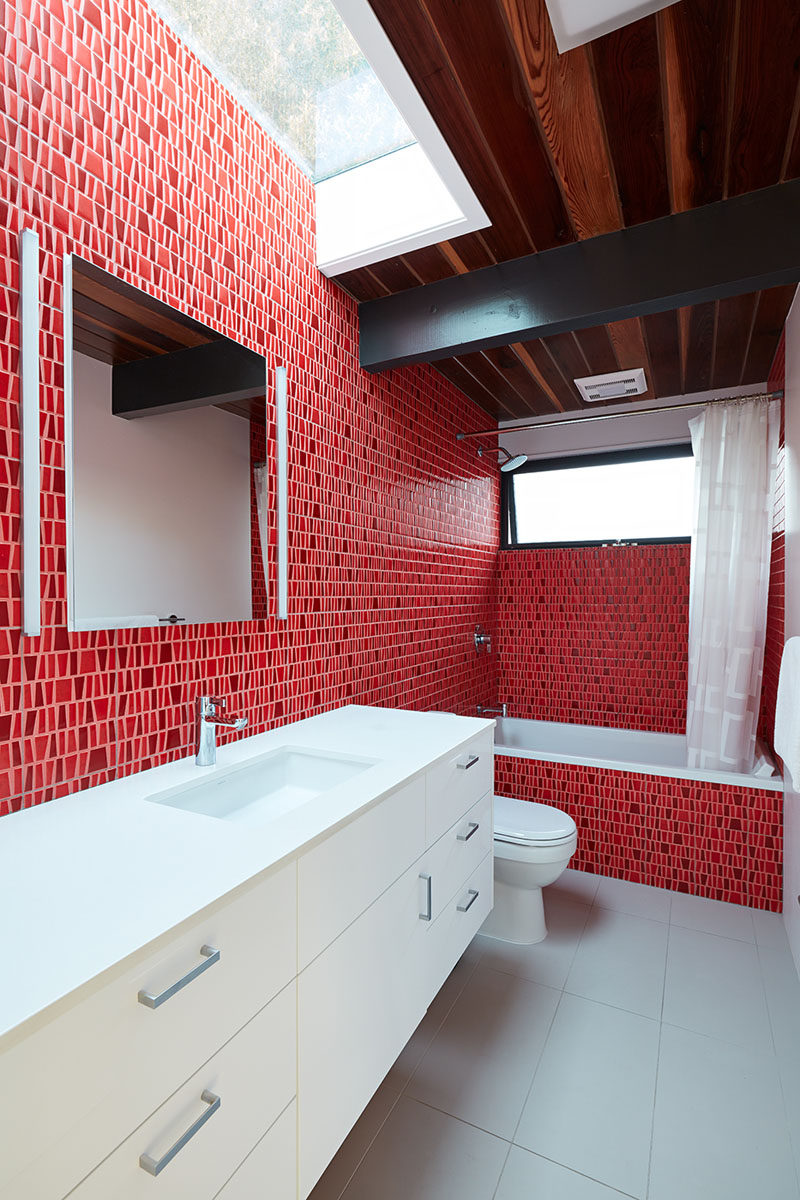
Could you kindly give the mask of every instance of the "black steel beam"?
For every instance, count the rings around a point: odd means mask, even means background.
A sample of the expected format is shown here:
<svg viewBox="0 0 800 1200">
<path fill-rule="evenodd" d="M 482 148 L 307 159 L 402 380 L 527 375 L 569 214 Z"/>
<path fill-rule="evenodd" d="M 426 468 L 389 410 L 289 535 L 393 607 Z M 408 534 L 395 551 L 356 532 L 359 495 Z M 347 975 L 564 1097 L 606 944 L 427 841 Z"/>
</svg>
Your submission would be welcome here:
<svg viewBox="0 0 800 1200">
<path fill-rule="evenodd" d="M 266 394 L 266 365 L 265 358 L 225 337 L 212 342 L 114 366 L 112 370 L 112 411 L 115 416 L 133 418 L 248 399 Z"/>
<path fill-rule="evenodd" d="M 369 372 L 436 360 L 768 288 L 800 281 L 800 179 L 625 229 L 362 303 L 359 307 L 361 365 Z"/>
</svg>

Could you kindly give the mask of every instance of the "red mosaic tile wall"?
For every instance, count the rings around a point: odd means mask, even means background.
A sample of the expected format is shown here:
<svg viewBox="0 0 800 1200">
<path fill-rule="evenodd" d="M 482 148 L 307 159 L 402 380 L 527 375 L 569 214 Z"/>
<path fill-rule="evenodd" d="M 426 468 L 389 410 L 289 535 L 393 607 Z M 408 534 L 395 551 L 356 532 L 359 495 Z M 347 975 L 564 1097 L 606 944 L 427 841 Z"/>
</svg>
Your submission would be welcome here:
<svg viewBox="0 0 800 1200">
<path fill-rule="evenodd" d="M 675 733 L 685 731 L 690 545 L 657 545 L 590 548 L 555 548 L 505 551 L 500 554 L 498 600 L 499 700 L 508 700 L 510 716 Z"/>
<path fill-rule="evenodd" d="M 782 414 L 774 513 L 767 617 L 759 733 L 772 746 L 779 671 L 785 637 L 784 616 L 785 590 L 785 464 L 784 423 Z M 784 389 L 785 380 L 785 333 L 780 341 L 768 380 L 770 390 Z"/>
<path fill-rule="evenodd" d="M 571 814 L 578 828 L 578 847 L 570 865 L 578 869 L 780 913 L 782 897 L 782 793 L 499 755 L 495 756 L 496 793 L 555 805 Z"/>
<path fill-rule="evenodd" d="M 186 755 L 190 750 L 190 703 L 201 690 L 227 695 L 232 711 L 248 714 L 253 732 L 347 702 L 473 711 L 475 703 L 495 695 L 495 655 L 477 658 L 472 641 L 474 625 L 494 626 L 493 581 L 499 530 L 497 471 L 455 441 L 456 430 L 481 428 L 487 418 L 428 367 L 373 377 L 358 370 L 356 306 L 315 270 L 313 247 L 313 188 L 296 167 L 141 0 L 0 0 L 0 482 L 3 528 L 0 575 L 0 813 Z M 288 365 L 290 405 L 290 619 L 73 635 L 66 630 L 62 298 L 62 255 L 71 250 L 268 357 L 268 363 Z M 38 230 L 42 244 L 42 444 L 43 632 L 39 638 L 20 640 L 17 241 L 22 226 Z M 274 614 L 274 566 L 267 603 Z M 266 458 L 275 455 L 270 428 Z"/>
</svg>

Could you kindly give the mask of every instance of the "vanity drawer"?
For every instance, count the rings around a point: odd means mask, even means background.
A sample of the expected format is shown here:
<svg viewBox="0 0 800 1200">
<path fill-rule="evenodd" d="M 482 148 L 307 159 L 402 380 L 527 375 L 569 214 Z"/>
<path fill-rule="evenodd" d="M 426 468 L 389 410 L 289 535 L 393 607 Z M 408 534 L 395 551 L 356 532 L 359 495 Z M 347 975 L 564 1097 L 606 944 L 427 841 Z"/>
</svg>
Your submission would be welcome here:
<svg viewBox="0 0 800 1200">
<path fill-rule="evenodd" d="M 296 983 L 291 983 L 142 1124 L 76 1189 L 70 1200 L 153 1200 L 212 1200 L 241 1163 L 295 1096 Z M 183 1144 L 170 1160 L 170 1151 L 183 1140 Z M 149 1169 L 142 1165 L 147 1158 Z"/>
<path fill-rule="evenodd" d="M 490 851 L 453 897 L 449 899 L 438 919 L 428 929 L 425 950 L 425 968 L 422 974 L 429 1001 L 436 995 L 457 962 L 478 931 L 493 907 L 494 859 Z"/>
<path fill-rule="evenodd" d="M 329 945 L 397 879 L 425 850 L 425 779 L 420 777 L 391 795 L 301 856 L 298 865 L 298 923 L 299 969 L 303 969 Z"/>
<path fill-rule="evenodd" d="M 493 797 L 490 791 L 481 799 L 442 836 L 424 856 L 420 868 L 421 874 L 430 876 L 431 919 L 435 921 L 451 899 L 493 847 Z M 423 880 L 423 894 L 428 885 Z M 423 903 L 428 898 L 423 895 Z"/>
<path fill-rule="evenodd" d="M 0 1195 L 13 1195 L 16 1200 L 58 1200 L 70 1190 L 296 975 L 296 865 L 290 864 L 174 931 L 120 966 L 115 975 L 0 1056 L 0 1126 L 3 1130 L 4 1153 L 0 1160 Z M 139 992 L 158 997 L 199 967 L 201 972 L 155 1008 L 139 1002 Z M 219 951 L 218 961 L 200 952 L 203 946 Z"/>
<path fill-rule="evenodd" d="M 427 774 L 427 841 L 429 845 L 438 839 L 478 800 L 493 788 L 493 731 L 489 730 L 470 741 L 466 746 L 430 768 Z"/>
<path fill-rule="evenodd" d="M 297 1188 L 297 1165 L 296 1152 L 297 1130 L 297 1103 L 293 1100 L 248 1156 L 219 1194 L 216 1200 L 296 1200 Z"/>
</svg>

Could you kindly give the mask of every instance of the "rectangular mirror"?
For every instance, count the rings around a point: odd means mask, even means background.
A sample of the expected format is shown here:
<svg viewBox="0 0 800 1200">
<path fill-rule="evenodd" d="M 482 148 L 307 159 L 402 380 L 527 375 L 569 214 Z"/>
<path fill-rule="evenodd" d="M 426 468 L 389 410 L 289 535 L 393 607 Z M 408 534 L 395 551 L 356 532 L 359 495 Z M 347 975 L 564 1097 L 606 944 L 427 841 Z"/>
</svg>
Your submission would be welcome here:
<svg viewBox="0 0 800 1200">
<path fill-rule="evenodd" d="M 268 501 L 264 468 L 266 367 L 265 359 L 73 255 L 65 260 L 65 332 L 70 311 L 71 348 L 65 338 L 69 362 L 65 380 L 67 435 L 68 604 L 70 629 L 79 630 L 241 620 L 266 616 L 267 596 L 260 533 L 266 537 Z"/>
</svg>

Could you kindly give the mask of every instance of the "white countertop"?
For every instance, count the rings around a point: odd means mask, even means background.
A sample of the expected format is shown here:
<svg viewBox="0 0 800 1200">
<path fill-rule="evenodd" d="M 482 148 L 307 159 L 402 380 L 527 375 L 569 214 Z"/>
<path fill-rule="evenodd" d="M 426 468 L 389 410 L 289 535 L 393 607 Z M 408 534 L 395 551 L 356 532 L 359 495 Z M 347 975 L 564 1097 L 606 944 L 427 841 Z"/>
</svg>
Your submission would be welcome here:
<svg viewBox="0 0 800 1200">
<path fill-rule="evenodd" d="M 219 747 L 215 767 L 197 768 L 193 756 L 0 818 L 0 1038 L 248 880 L 293 857 L 484 730 L 493 728 L 494 720 L 351 705 Z M 151 802 L 146 797 L 207 777 L 284 745 L 378 760 L 376 764 L 293 811 L 256 829 Z"/>
</svg>

